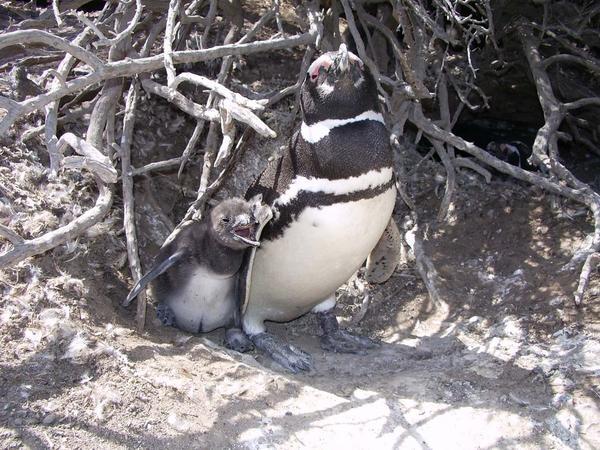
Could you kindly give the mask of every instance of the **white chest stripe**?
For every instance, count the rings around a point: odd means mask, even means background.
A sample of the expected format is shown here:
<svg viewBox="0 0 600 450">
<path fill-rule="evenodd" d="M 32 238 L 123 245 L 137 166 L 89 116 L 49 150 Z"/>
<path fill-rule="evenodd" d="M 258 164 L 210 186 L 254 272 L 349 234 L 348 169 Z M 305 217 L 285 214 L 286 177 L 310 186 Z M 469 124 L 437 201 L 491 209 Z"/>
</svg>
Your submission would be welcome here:
<svg viewBox="0 0 600 450">
<path fill-rule="evenodd" d="M 289 204 L 301 191 L 314 192 L 323 192 L 328 194 L 341 195 L 377 187 L 390 181 L 393 175 L 393 171 L 391 167 L 386 167 L 378 170 L 372 170 L 362 175 L 343 179 L 332 180 L 323 178 L 297 176 L 288 187 L 284 193 L 277 199 L 274 206 Z"/>
<path fill-rule="evenodd" d="M 366 111 L 355 117 L 346 119 L 328 119 L 309 125 L 303 122 L 301 126 L 301 135 L 308 143 L 316 143 L 329 134 L 331 129 L 351 123 L 367 120 L 372 120 L 384 124 L 384 120 L 382 114 L 374 111 Z"/>
</svg>

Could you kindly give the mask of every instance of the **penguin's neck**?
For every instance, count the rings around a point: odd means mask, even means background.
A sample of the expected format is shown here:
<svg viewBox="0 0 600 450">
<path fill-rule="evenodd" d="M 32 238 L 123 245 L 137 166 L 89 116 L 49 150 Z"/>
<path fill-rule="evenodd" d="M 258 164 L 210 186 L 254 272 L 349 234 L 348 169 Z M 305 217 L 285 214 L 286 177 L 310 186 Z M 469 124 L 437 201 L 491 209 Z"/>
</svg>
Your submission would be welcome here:
<svg viewBox="0 0 600 450">
<path fill-rule="evenodd" d="M 302 138 L 307 142 L 311 144 L 317 143 L 326 137 L 329 136 L 333 129 L 366 121 L 372 121 L 385 124 L 383 116 L 379 111 L 373 110 L 368 110 L 344 119 L 326 119 L 319 121 L 308 121 L 304 119 L 301 125 L 300 133 Z"/>
<path fill-rule="evenodd" d="M 345 119 L 326 119 L 308 124 L 303 121 L 297 137 L 291 148 L 292 165 L 296 176 L 323 178 L 331 180 L 346 179 L 359 176 L 374 171 L 379 171 L 392 167 L 392 159 L 389 141 L 389 134 L 385 126 L 383 117 L 379 111 L 367 110 Z"/>
<path fill-rule="evenodd" d="M 210 270 L 215 273 L 224 276 L 232 276 L 239 271 L 243 258 L 244 250 L 233 249 L 222 244 L 209 232 L 208 238 L 202 240 L 200 252 L 207 259 L 208 263 L 207 265 Z"/>
</svg>

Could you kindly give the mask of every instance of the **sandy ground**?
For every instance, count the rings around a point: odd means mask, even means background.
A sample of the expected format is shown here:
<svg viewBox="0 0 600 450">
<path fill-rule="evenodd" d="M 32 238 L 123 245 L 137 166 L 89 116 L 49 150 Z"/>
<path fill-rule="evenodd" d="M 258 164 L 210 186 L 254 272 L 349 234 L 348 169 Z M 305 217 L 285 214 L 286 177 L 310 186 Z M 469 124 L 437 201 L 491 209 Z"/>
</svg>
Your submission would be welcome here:
<svg viewBox="0 0 600 450">
<path fill-rule="evenodd" d="M 288 324 L 270 324 L 269 329 L 313 354 L 316 370 L 310 374 L 290 375 L 256 352 L 240 355 L 221 348 L 222 331 L 198 337 L 150 323 L 142 336 L 135 334 L 133 313 L 118 306 L 130 286 L 123 262 L 124 244 L 118 221 L 112 216 L 86 237 L 1 273 L 0 440 L 4 448 L 306 448 L 532 448 L 597 448 L 600 443 L 600 384 L 599 283 L 595 275 L 583 308 L 575 309 L 571 296 L 576 274 L 559 272 L 590 228 L 585 216 L 577 216 L 574 205 L 562 205 L 563 218 L 551 208 L 552 199 L 531 188 L 498 178 L 487 186 L 471 175 L 463 174 L 453 217 L 448 224 L 435 225 L 437 164 L 428 162 L 413 178 L 413 191 L 421 210 L 422 226 L 427 227 L 425 246 L 439 273 L 442 303 L 432 304 L 410 258 L 385 285 L 365 285 L 361 275 L 339 291 L 338 315 L 347 325 L 358 312 L 365 290 L 372 297 L 366 316 L 351 329 L 383 340 L 382 348 L 360 355 L 335 355 L 320 350 L 315 319 L 308 316 Z M 3 149 L 2 180 L 35 175 L 36 171 L 18 171 L 19 163 L 40 168 L 35 188 L 27 177 L 16 181 L 11 206 L 23 233 L 28 223 L 36 234 L 66 219 L 76 204 L 93 200 L 93 189 L 76 189 L 90 181 L 69 173 L 54 182 L 45 178 L 35 152 L 19 146 Z M 20 210 L 45 207 L 50 212 L 34 222 Z M 49 205 L 48 191 L 64 188 L 59 205 Z M 407 210 L 398 203 L 396 220 L 402 224 Z"/>
<path fill-rule="evenodd" d="M 386 284 L 367 286 L 361 273 L 339 291 L 338 317 L 354 331 L 383 340 L 381 348 L 359 355 L 328 354 L 319 348 L 317 321 L 309 315 L 287 324 L 270 324 L 268 329 L 314 355 L 315 372 L 291 376 L 258 353 L 236 354 L 221 348 L 222 330 L 198 337 L 157 325 L 150 305 L 146 330 L 141 336 L 135 332 L 134 311 L 118 306 L 132 285 L 127 268 L 119 189 L 110 216 L 76 240 L 0 273 L 0 448 L 237 448 L 241 449 L 316 448 L 496 449 L 600 448 L 600 279 L 595 272 L 582 308 L 574 308 L 572 297 L 578 273 L 561 270 L 592 228 L 585 211 L 497 175 L 489 186 L 471 173 L 460 174 L 455 206 L 449 222 L 437 225 L 435 218 L 443 190 L 443 169 L 432 161 L 421 164 L 409 182 L 425 238 L 425 250 L 438 270 L 440 302 L 432 303 L 409 255 Z M 0 220 L 28 239 L 67 223 L 92 205 L 97 194 L 92 179 L 73 171 L 62 172 L 56 180 L 49 177 L 47 156 L 40 137 L 19 144 L 19 132 L 32 125 L 20 123 L 16 133 L 0 143 Z M 195 155 L 180 181 L 173 172 L 162 172 L 136 182 L 137 219 L 143 263 L 147 267 L 174 222 L 180 219 L 197 187 L 202 155 Z M 195 124 L 157 98 L 144 98 L 139 109 L 133 146 L 135 166 L 180 155 Z M 239 167 L 221 195 L 243 192 L 251 177 L 284 145 L 294 124 L 292 101 L 285 101 L 264 118 L 281 136 L 277 141 L 252 140 Z M 244 79 L 233 82 L 266 94 L 294 82 L 302 53 L 282 52 L 276 55 L 258 55 L 243 62 Z M 407 209 L 399 199 L 394 216 L 404 232 L 408 231 Z M 578 165 L 582 178 L 597 185 L 589 160 Z M 413 150 L 400 157 L 410 171 L 420 158 Z M 357 321 L 365 293 L 372 299 L 365 316 Z M 82 121 L 64 124 L 64 131 L 83 132 Z"/>
</svg>

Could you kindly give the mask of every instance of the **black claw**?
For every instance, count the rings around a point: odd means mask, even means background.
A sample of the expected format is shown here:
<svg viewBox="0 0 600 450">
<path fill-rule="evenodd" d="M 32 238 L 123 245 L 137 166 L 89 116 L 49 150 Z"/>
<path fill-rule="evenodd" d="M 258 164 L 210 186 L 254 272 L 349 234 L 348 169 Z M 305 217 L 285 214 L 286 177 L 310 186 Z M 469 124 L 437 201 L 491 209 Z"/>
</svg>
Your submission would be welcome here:
<svg viewBox="0 0 600 450">
<path fill-rule="evenodd" d="M 241 353 L 244 353 L 254 349 L 254 346 L 252 342 L 241 329 L 237 328 L 231 328 L 226 330 L 224 345 L 228 348 Z"/>
<path fill-rule="evenodd" d="M 338 330 L 326 334 L 321 337 L 321 347 L 325 350 L 340 353 L 364 353 L 365 350 L 379 347 L 380 343 L 367 337 L 356 335 L 344 330 Z"/>
<path fill-rule="evenodd" d="M 362 353 L 366 350 L 378 347 L 380 344 L 378 341 L 365 337 L 340 329 L 337 319 L 331 310 L 326 312 L 318 313 L 319 322 L 324 333 L 321 339 L 321 346 L 324 350 L 341 353 Z"/>
<path fill-rule="evenodd" d="M 286 369 L 294 373 L 301 371 L 308 371 L 312 370 L 312 357 L 307 353 L 283 342 L 274 336 L 268 333 L 261 333 L 250 337 L 256 347 L 264 352 L 280 365 Z"/>
<path fill-rule="evenodd" d="M 171 309 L 167 305 L 163 303 L 159 303 L 157 306 L 156 311 L 157 318 L 159 319 L 163 326 L 175 326 L 175 315 Z"/>
</svg>

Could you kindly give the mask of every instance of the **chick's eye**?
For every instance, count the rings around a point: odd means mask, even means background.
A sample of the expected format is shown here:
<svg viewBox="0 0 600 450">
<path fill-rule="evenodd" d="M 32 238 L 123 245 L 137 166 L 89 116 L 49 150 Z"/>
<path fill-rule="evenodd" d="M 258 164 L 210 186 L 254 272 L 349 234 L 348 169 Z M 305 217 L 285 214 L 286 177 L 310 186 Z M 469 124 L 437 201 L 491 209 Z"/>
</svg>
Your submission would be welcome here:
<svg viewBox="0 0 600 450">
<path fill-rule="evenodd" d="M 228 217 L 223 217 L 222 216 L 221 221 L 225 223 L 229 223 L 230 222 L 230 218 Z"/>
</svg>

